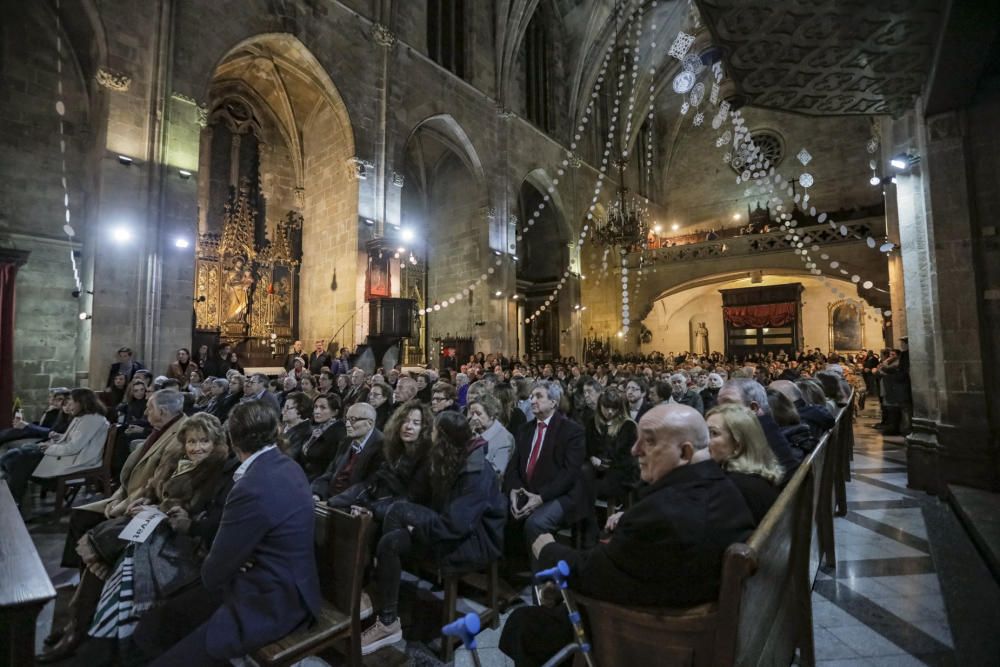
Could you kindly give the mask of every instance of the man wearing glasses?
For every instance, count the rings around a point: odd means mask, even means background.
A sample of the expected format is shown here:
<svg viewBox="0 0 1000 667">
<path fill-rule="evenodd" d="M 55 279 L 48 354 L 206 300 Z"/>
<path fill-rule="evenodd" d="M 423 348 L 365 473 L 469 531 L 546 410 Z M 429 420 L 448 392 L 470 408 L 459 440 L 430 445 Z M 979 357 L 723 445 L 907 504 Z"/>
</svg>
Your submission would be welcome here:
<svg viewBox="0 0 1000 667">
<path fill-rule="evenodd" d="M 276 396 L 271 393 L 267 390 L 268 382 L 268 376 L 258 373 L 250 376 L 247 381 L 246 386 L 245 395 L 240 403 L 248 402 L 252 400 L 258 400 L 272 408 L 278 416 L 281 412 L 281 407 Z"/>
<path fill-rule="evenodd" d="M 370 404 L 361 402 L 353 405 L 346 412 L 346 438 L 337 455 L 326 471 L 312 482 L 313 498 L 318 502 L 325 501 L 341 493 L 351 486 L 366 480 L 377 470 L 383 459 L 382 452 L 383 435 L 375 426 L 376 411 Z"/>
<path fill-rule="evenodd" d="M 447 410 L 451 410 L 458 411 L 456 404 L 457 391 L 451 384 L 442 381 L 434 384 L 433 386 L 430 406 L 431 410 L 435 415 Z"/>
</svg>

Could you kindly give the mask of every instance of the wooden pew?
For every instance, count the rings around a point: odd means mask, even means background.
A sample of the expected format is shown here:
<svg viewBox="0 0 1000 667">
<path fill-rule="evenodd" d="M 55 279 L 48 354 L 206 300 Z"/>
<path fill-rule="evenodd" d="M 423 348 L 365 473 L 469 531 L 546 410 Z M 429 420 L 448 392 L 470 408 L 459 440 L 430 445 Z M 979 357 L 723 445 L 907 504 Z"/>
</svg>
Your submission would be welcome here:
<svg viewBox="0 0 1000 667">
<path fill-rule="evenodd" d="M 35 646 L 35 629 L 37 616 L 47 602 L 54 598 L 56 594 L 13 499 L 6 481 L 0 481 L 0 667 L 29 667 L 34 664 Z"/>
<path fill-rule="evenodd" d="M 808 456 L 747 542 L 730 545 L 725 555 L 719 601 L 690 609 L 650 609 L 628 608 L 576 595 L 577 601 L 586 614 L 595 661 L 600 665 L 659 664 L 698 667 L 722 667 L 732 665 L 789 665 L 798 654 L 798 664 L 807 667 L 815 664 L 811 600 L 811 590 L 819 557 L 834 565 L 833 523 L 835 486 L 844 480 L 842 464 L 850 459 L 843 452 L 854 440 L 843 437 L 842 423 L 849 423 L 852 414 L 849 406 L 837 415 L 837 423 Z"/>
<path fill-rule="evenodd" d="M 261 667 L 273 667 L 290 665 L 312 655 L 317 655 L 331 648 L 336 642 L 346 640 L 349 644 L 348 661 L 353 667 L 361 666 L 360 599 L 364 574 L 368 558 L 368 545 L 374 521 L 369 513 L 357 516 L 321 505 L 315 507 L 316 527 L 316 554 L 323 603 L 319 617 L 312 627 L 300 629 L 281 639 L 254 652 L 252 658 Z"/>
</svg>

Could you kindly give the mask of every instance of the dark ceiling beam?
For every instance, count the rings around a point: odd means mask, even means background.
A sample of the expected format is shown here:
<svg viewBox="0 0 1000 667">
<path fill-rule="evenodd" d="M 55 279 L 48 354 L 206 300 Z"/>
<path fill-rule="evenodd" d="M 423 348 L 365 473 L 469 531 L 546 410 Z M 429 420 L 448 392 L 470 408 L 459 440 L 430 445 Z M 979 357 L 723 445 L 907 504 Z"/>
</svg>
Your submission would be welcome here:
<svg viewBox="0 0 1000 667">
<path fill-rule="evenodd" d="M 925 115 L 930 116 L 964 107 L 970 104 L 977 91 L 981 77 L 994 51 L 992 47 L 1000 31 L 1000 0 L 948 0 L 945 10 L 943 26 L 936 50 L 926 89 Z"/>
</svg>

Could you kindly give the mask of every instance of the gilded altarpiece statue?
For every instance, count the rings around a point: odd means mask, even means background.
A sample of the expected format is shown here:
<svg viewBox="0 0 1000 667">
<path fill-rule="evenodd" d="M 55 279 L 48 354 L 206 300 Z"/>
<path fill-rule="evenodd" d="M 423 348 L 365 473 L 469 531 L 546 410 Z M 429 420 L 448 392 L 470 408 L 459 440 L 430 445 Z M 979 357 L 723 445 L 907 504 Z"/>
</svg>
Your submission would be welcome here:
<svg viewBox="0 0 1000 667">
<path fill-rule="evenodd" d="M 254 240 L 258 213 L 252 202 L 249 182 L 244 180 L 235 196 L 226 204 L 221 234 L 208 233 L 200 236 L 197 249 L 195 292 L 195 330 L 201 333 L 217 333 L 222 340 L 234 343 L 253 338 L 267 345 L 274 337 L 284 340 L 294 339 L 301 249 L 302 216 L 293 210 L 277 223 L 273 238 L 259 243 Z"/>
</svg>

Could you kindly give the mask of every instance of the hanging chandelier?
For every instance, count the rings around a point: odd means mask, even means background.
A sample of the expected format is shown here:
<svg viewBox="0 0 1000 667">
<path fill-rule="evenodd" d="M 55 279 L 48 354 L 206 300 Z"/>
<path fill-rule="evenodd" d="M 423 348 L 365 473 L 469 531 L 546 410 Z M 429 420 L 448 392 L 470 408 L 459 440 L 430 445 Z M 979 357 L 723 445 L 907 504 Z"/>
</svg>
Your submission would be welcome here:
<svg viewBox="0 0 1000 667">
<path fill-rule="evenodd" d="M 594 241 L 608 249 L 618 248 L 621 255 L 645 249 L 649 229 L 647 208 L 644 200 L 632 194 L 625 184 L 624 176 L 627 164 L 627 151 L 623 145 L 620 131 L 614 131 L 615 153 L 618 157 L 614 164 L 618 173 L 618 186 L 615 198 L 604 214 L 597 217 L 595 221 Z M 621 28 L 618 18 L 624 16 L 620 0 L 615 1 L 615 41 L 614 45 L 616 77 L 620 82 L 627 67 L 625 61 L 630 49 L 621 47 Z M 619 127 L 619 117 L 611 118 L 612 128 Z M 619 95 L 622 89 L 619 83 Z M 615 106 L 616 111 L 618 107 L 617 100 Z"/>
<path fill-rule="evenodd" d="M 614 200 L 603 215 L 598 216 L 595 223 L 594 238 L 597 243 L 608 248 L 618 248 L 628 253 L 641 250 L 645 248 L 649 231 L 648 212 L 645 201 L 634 195 L 624 184 L 625 160 L 617 160 L 616 165 L 619 176 L 619 186 Z"/>
</svg>

